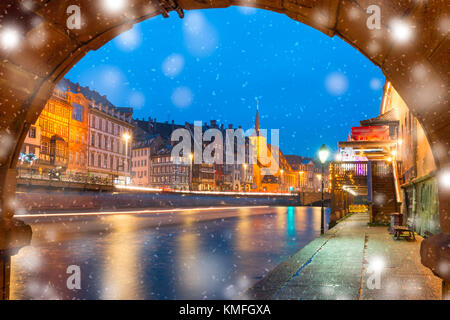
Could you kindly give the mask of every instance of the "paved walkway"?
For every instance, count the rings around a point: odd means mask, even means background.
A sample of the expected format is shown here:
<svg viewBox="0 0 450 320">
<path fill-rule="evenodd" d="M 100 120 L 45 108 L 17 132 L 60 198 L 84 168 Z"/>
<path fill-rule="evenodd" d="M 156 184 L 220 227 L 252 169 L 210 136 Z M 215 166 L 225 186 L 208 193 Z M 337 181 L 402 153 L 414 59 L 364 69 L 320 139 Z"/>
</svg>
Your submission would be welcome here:
<svg viewBox="0 0 450 320">
<path fill-rule="evenodd" d="M 358 299 L 362 300 L 385 299 L 441 299 L 441 280 L 433 275 L 431 271 L 421 264 L 419 251 L 422 238 L 416 235 L 416 241 L 401 240 L 395 241 L 387 231 L 387 227 L 368 227 L 368 214 L 360 213 L 351 216 L 341 222 L 322 236 L 316 239 L 278 266 L 246 292 L 242 298 L 257 299 Z"/>
</svg>

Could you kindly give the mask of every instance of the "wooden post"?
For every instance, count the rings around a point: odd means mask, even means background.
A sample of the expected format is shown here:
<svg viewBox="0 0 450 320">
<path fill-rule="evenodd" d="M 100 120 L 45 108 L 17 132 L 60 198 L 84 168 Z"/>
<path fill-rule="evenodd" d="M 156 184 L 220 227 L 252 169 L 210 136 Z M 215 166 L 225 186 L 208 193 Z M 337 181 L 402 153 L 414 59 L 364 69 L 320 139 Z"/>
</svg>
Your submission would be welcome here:
<svg viewBox="0 0 450 320">
<path fill-rule="evenodd" d="M 373 207 L 372 209 L 373 203 L 373 188 L 372 169 L 372 161 L 369 160 L 367 163 L 367 200 L 368 204 L 369 222 L 373 224 Z"/>
<path fill-rule="evenodd" d="M 442 300 L 450 300 L 450 282 L 445 280 L 443 280 L 442 283 Z"/>
<path fill-rule="evenodd" d="M 7 300 L 9 299 L 10 291 L 10 271 L 11 259 L 10 255 L 9 255 L 5 253 L 0 253 L 0 300 Z"/>
</svg>

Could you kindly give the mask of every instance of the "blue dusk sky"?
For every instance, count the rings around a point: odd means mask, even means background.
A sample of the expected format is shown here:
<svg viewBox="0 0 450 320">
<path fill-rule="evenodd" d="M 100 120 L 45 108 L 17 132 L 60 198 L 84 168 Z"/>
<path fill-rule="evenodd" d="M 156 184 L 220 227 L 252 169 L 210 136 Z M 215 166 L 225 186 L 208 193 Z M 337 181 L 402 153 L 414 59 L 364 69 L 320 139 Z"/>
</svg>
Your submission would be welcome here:
<svg viewBox="0 0 450 320">
<path fill-rule="evenodd" d="M 105 95 L 114 105 L 122 107 L 133 106 L 135 118 L 155 118 L 159 121 L 192 122 L 196 120 L 207 122 L 215 118 L 219 123 L 239 125 L 248 130 L 254 126 L 257 99 L 259 100 L 261 129 L 280 129 L 280 145 L 283 153 L 313 156 L 323 143 L 336 151 L 337 141 L 346 140 L 351 126 L 358 126 L 360 120 L 378 115 L 385 78 L 381 71 L 359 52 L 338 37 L 331 38 L 318 31 L 278 13 L 249 8 L 232 7 L 225 9 L 187 11 L 184 19 L 179 19 L 176 13 L 172 12 L 170 18 L 164 20 L 161 16 L 142 22 L 96 51 L 90 52 L 65 76 L 73 81 L 92 88 Z"/>
</svg>

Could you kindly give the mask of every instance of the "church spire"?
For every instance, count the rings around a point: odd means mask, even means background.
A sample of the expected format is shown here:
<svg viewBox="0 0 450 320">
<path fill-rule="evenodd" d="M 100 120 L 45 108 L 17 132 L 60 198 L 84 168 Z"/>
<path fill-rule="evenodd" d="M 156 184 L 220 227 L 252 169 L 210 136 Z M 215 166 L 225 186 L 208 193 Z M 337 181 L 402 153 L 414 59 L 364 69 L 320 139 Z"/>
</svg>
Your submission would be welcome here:
<svg viewBox="0 0 450 320">
<path fill-rule="evenodd" d="M 259 113 L 259 104 L 258 99 L 256 99 L 257 105 L 256 117 L 255 124 L 255 130 L 257 135 L 259 135 L 260 130 Z"/>
</svg>

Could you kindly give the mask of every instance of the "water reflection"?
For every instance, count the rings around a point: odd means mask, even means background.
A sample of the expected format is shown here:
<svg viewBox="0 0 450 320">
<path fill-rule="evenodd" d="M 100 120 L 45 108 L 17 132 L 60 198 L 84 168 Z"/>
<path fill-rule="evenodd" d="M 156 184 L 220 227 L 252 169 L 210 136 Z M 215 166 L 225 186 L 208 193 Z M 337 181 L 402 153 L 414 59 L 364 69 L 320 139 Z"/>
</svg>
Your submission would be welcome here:
<svg viewBox="0 0 450 320">
<path fill-rule="evenodd" d="M 156 217 L 149 216 L 117 215 L 93 220 L 79 219 L 67 227 L 68 223 L 63 221 L 35 224 L 31 224 L 34 229 L 44 230 L 48 227 L 55 231 L 55 225 L 62 224 L 72 232 L 70 236 L 58 234 L 50 240 L 44 238 L 21 250 L 18 255 L 12 257 L 11 299 L 229 299 L 238 295 L 277 265 L 320 234 L 320 208 L 285 207 L 255 209 L 244 208 L 226 212 L 210 212 L 200 215 L 197 211 L 176 216 L 161 217 L 157 224 L 148 222 Z M 81 290 L 69 290 L 66 285 L 67 275 L 66 270 L 69 265 L 81 266 Z M 177 219 L 177 224 L 171 224 Z"/>
</svg>

